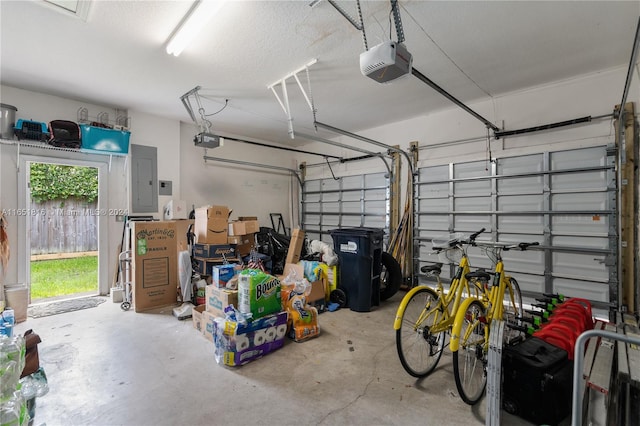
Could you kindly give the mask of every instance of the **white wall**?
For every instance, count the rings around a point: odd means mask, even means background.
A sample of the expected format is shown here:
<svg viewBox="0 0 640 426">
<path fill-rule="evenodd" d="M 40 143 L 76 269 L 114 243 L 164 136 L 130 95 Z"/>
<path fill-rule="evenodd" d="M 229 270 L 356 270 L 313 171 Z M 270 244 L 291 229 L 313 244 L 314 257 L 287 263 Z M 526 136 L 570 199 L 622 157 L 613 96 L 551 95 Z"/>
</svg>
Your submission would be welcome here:
<svg viewBox="0 0 640 426">
<path fill-rule="evenodd" d="M 604 71 L 496 97 L 492 100 L 467 104 L 475 111 L 490 121 L 507 130 L 525 128 L 587 116 L 596 116 L 612 113 L 615 105 L 621 101 L 627 70 L 626 66 Z M 449 109 L 408 119 L 403 121 L 354 133 L 391 145 L 399 144 L 405 150 L 412 141 L 419 141 L 419 166 L 449 163 L 453 161 L 471 161 L 487 158 L 486 128 L 482 123 L 461 109 L 453 105 Z M 490 144 L 493 157 L 519 155 L 527 153 L 591 146 L 613 141 L 613 127 L 611 118 L 557 130 L 533 133 L 496 140 L 492 138 Z M 627 102 L 636 102 L 636 115 L 639 109 L 640 93 L 639 77 L 635 74 Z M 359 142 L 340 135 L 335 140 L 347 144 L 353 144 L 373 150 L 379 150 L 376 146 Z M 329 169 L 314 169 L 317 176 L 330 177 Z M 314 143 L 304 149 L 328 149 L 326 144 Z M 416 80 L 416 90 L 431 91 L 429 87 Z M 348 174 L 359 166 L 351 164 L 340 169 Z M 453 142 L 474 137 L 475 141 Z M 350 156 L 360 155 L 351 151 Z"/>
<path fill-rule="evenodd" d="M 158 180 L 172 181 L 172 196 L 158 196 L 158 211 L 154 213 L 141 213 L 144 214 L 153 214 L 154 218 L 163 219 L 163 207 L 172 199 L 180 200 L 181 195 L 180 156 L 180 122 L 176 120 L 171 120 L 135 111 L 130 111 L 131 123 L 131 144 L 157 147 L 157 162 Z"/>
<path fill-rule="evenodd" d="M 153 216 L 161 220 L 164 205 L 172 198 L 186 201 L 188 207 L 215 204 L 228 205 L 233 212 L 231 217 L 246 216 L 258 216 L 261 226 L 270 226 L 270 213 L 283 213 L 286 226 L 292 226 L 292 191 L 297 195 L 298 183 L 288 172 L 273 171 L 254 167 L 203 161 L 205 150 L 194 146 L 193 137 L 197 132 L 195 126 L 137 111 L 128 111 L 131 129 L 131 144 L 158 147 L 158 180 L 172 180 L 172 196 L 158 196 L 158 210 Z M 46 122 L 56 119 L 77 121 L 78 108 L 88 108 L 90 119 L 95 119 L 98 113 L 107 112 L 111 120 L 125 111 L 79 101 L 43 94 L 2 85 L 0 89 L 0 102 L 18 107 L 16 119 L 20 118 Z M 109 164 L 107 199 L 100 199 L 101 208 L 131 210 L 130 156 L 112 156 L 20 147 L 19 155 L 28 155 L 82 160 Z M 296 169 L 297 165 L 290 153 L 229 141 L 224 147 L 207 151 L 208 155 Z M 0 144 L 0 208 L 7 209 L 21 208 L 18 201 L 18 145 L 4 143 Z M 26 237 L 19 234 L 18 216 L 8 216 L 7 221 L 12 254 L 3 283 L 25 282 L 25 254 Z M 115 274 L 123 228 L 123 222 L 116 222 L 115 216 L 107 216 L 106 234 L 108 239 L 107 268 L 100 278 L 100 291 L 106 294 Z"/>
<path fill-rule="evenodd" d="M 107 179 L 107 199 L 99 199 L 100 207 L 106 209 L 128 209 L 128 163 L 125 157 L 111 157 L 97 154 L 75 153 L 18 146 L 4 143 L 0 146 L 0 209 L 12 209 L 25 208 L 19 202 L 19 177 L 18 173 L 19 161 L 18 151 L 21 157 L 27 155 L 46 160 L 46 158 L 69 159 L 76 161 L 86 161 L 105 164 L 110 168 Z M 20 118 L 46 122 L 56 119 L 77 121 L 77 110 L 83 107 L 88 109 L 90 119 L 95 119 L 98 113 L 107 112 L 111 120 L 115 119 L 117 113 L 115 109 L 75 100 L 67 99 L 6 86 L 0 86 L 0 98 L 3 103 L 17 106 L 16 120 Z M 26 254 L 26 235 L 20 235 L 19 229 L 25 229 L 24 217 L 12 215 L 7 217 L 9 241 L 11 246 L 11 257 L 3 282 L 10 283 L 25 282 L 26 268 L 27 263 L 23 261 Z M 114 215 L 107 215 L 105 233 L 109 241 L 106 259 L 107 267 L 101 266 L 100 289 L 104 294 L 110 286 L 117 262 L 117 249 L 122 233 L 122 223 L 116 223 Z"/>
<path fill-rule="evenodd" d="M 209 149 L 194 146 L 193 138 L 199 131 L 195 125 L 183 123 L 181 127 L 181 193 L 189 209 L 193 206 L 198 207 L 205 205 L 225 205 L 229 207 L 232 219 L 242 216 L 257 216 L 261 226 L 271 226 L 269 213 L 282 213 L 286 227 L 291 227 L 292 209 L 292 191 L 297 195 L 299 188 L 297 181 L 289 172 L 262 168 L 249 165 L 232 164 L 202 159 L 206 156 L 298 170 L 294 157 L 290 152 L 252 145 L 227 139 L 221 147 Z M 240 134 L 236 139 L 243 139 Z"/>
</svg>

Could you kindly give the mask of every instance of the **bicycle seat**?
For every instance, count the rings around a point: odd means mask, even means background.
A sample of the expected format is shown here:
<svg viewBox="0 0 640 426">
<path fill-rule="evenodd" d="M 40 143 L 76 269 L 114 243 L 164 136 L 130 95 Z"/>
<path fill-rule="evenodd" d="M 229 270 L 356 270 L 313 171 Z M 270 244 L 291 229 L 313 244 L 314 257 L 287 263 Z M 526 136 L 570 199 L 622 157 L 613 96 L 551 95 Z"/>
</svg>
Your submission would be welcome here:
<svg viewBox="0 0 640 426">
<path fill-rule="evenodd" d="M 422 266 L 420 269 L 422 273 L 429 274 L 438 275 L 441 273 L 442 263 L 436 263 L 438 264 L 428 265 Z"/>
<path fill-rule="evenodd" d="M 469 281 L 473 280 L 474 279 L 481 281 L 489 281 L 491 278 L 491 274 L 483 270 L 479 270 L 471 272 L 470 272 L 465 275 L 465 278 Z"/>
</svg>

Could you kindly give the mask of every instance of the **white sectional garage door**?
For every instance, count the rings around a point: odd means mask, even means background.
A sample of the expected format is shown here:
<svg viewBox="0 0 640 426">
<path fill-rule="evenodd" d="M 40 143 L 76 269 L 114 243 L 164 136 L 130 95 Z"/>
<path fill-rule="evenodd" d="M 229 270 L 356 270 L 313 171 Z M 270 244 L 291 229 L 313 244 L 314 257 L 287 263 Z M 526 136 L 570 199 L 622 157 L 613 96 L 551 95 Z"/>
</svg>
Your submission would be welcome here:
<svg viewBox="0 0 640 426">
<path fill-rule="evenodd" d="M 343 177 L 336 179 L 330 178 L 305 181 L 302 194 L 302 225 L 309 240 L 321 240 L 331 245 L 334 243 L 328 231 L 339 228 L 361 227 L 381 228 L 387 237 L 389 229 L 389 179 L 387 173 L 376 173 Z"/>
<path fill-rule="evenodd" d="M 596 147 L 497 159 L 492 163 L 485 161 L 447 164 L 419 169 L 416 187 L 416 234 L 420 248 L 415 270 L 425 261 L 436 261 L 429 253 L 431 238 L 452 232 L 472 233 L 485 227 L 487 231 L 479 239 L 507 242 L 538 241 L 541 245 L 534 250 L 505 252 L 503 256 L 507 271 L 517 278 L 524 294 L 530 297 L 551 292 L 589 299 L 597 306 L 605 307 L 616 303 L 618 282 L 617 267 L 617 245 L 615 151 L 609 146 Z M 470 251 L 472 266 L 491 268 L 490 263 L 477 248 Z"/>
</svg>

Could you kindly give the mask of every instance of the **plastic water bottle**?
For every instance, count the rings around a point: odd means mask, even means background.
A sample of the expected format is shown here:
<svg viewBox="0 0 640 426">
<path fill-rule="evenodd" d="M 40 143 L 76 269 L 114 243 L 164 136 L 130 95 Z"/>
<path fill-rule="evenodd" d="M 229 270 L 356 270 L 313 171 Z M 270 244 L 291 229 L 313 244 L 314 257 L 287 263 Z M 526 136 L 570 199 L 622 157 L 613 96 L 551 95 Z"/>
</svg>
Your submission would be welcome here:
<svg viewBox="0 0 640 426">
<path fill-rule="evenodd" d="M 15 323 L 15 317 L 14 310 L 11 308 L 6 308 L 2 313 L 2 319 L 6 322 L 10 323 L 12 325 L 16 324 Z"/>
<path fill-rule="evenodd" d="M 4 332 L 8 337 L 12 337 L 13 325 L 14 327 L 15 321 L 15 317 L 14 310 L 11 308 L 6 308 L 2 313 L 2 322 L 4 322 L 4 328 L 5 328 Z"/>
</svg>

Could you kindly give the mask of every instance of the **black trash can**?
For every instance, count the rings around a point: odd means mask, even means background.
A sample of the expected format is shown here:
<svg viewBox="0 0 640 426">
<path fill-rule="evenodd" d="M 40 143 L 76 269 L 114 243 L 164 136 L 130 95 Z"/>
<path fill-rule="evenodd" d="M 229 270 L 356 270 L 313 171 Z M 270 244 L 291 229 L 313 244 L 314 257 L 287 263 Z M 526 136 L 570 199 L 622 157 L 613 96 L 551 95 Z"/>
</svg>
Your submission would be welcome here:
<svg viewBox="0 0 640 426">
<path fill-rule="evenodd" d="M 381 258 L 382 254 L 384 233 L 382 229 L 374 228 L 359 227 L 330 230 L 334 245 L 334 250 L 337 254 L 339 263 L 338 267 L 339 273 L 338 284 L 341 289 L 345 291 L 347 298 L 347 305 L 351 310 L 359 312 L 369 312 L 372 307 L 380 305 L 380 277 L 382 266 Z"/>
</svg>

